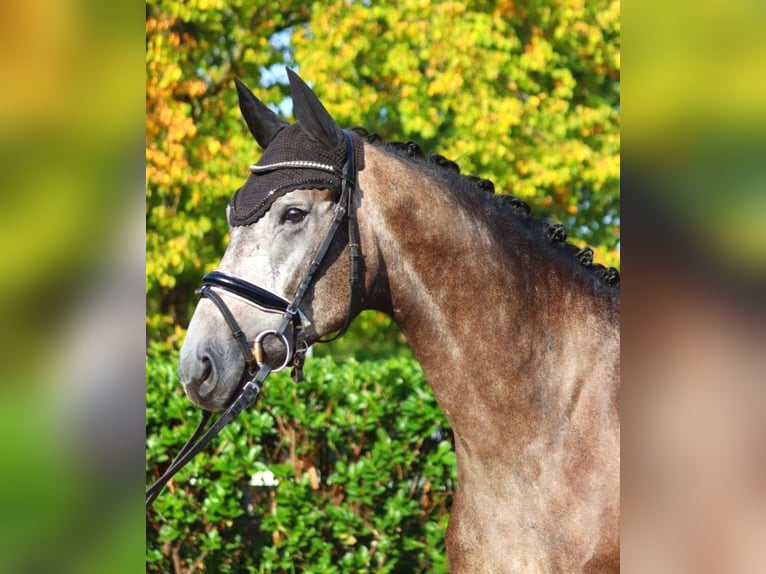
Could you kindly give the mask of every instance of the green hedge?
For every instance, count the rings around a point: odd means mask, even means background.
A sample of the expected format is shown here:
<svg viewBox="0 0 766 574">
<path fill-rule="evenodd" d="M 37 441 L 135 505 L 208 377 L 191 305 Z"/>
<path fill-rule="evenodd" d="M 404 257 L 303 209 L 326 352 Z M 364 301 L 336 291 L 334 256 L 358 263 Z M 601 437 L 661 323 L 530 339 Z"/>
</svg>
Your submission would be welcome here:
<svg viewBox="0 0 766 574">
<path fill-rule="evenodd" d="M 456 480 L 456 466 L 449 428 L 416 361 L 406 355 L 385 360 L 360 362 L 322 357 L 307 360 L 305 381 L 295 385 L 283 372 L 268 378 L 259 402 L 233 422 L 212 445 L 176 477 L 147 514 L 147 572 L 213 572 L 217 573 L 294 572 L 330 573 L 351 572 L 447 572 L 444 535 Z M 155 479 L 192 431 L 200 412 L 185 399 L 176 376 L 176 356 L 164 357 L 150 348 L 147 360 L 147 483 Z M 263 486 L 271 475 L 276 486 Z"/>
</svg>

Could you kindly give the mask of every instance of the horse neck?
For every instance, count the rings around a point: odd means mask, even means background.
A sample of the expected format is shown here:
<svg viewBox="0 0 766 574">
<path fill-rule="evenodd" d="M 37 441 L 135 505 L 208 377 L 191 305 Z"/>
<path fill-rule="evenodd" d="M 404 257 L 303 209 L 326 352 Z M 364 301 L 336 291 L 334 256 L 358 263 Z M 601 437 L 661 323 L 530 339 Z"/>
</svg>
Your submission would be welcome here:
<svg viewBox="0 0 766 574">
<path fill-rule="evenodd" d="M 424 174 L 419 166 L 392 156 L 378 148 L 367 146 L 365 153 L 366 168 L 359 174 L 363 198 L 360 205 L 367 237 L 363 242 L 376 247 L 376 255 L 368 266 L 374 277 L 372 290 L 378 294 L 375 307 L 391 314 L 407 339 L 454 430 L 480 429 L 479 418 L 501 406 L 506 417 L 510 410 L 523 419 L 530 405 L 551 401 L 564 406 L 570 403 L 591 366 L 578 364 L 578 358 L 600 356 L 618 350 L 613 306 L 607 309 L 594 294 L 583 293 L 583 286 L 556 260 L 519 243 L 521 235 L 493 233 L 491 223 L 444 188 L 444 181 Z"/>
</svg>

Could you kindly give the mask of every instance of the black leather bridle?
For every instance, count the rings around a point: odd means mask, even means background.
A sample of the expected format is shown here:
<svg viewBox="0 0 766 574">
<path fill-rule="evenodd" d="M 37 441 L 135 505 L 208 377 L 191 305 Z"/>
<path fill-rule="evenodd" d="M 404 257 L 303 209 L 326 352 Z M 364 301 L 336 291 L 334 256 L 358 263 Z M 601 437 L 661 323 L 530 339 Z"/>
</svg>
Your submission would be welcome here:
<svg viewBox="0 0 766 574">
<path fill-rule="evenodd" d="M 202 287 L 197 291 L 198 296 L 208 298 L 218 307 L 229 327 L 243 355 L 245 366 L 242 382 L 231 403 L 216 422 L 202 435 L 203 431 L 212 413 L 204 409 L 201 420 L 190 438 L 167 469 L 146 491 L 146 505 L 150 506 L 166 483 L 232 421 L 240 412 L 254 403 L 267 376 L 272 372 L 289 366 L 293 367 L 292 377 L 297 383 L 302 377 L 302 366 L 309 346 L 300 306 L 343 222 L 347 221 L 350 265 L 350 298 L 348 311 L 343 327 L 333 337 L 316 342 L 329 342 L 344 334 L 361 305 L 361 259 L 358 227 L 353 206 L 353 192 L 357 183 L 353 143 L 350 133 L 344 131 L 346 154 L 341 171 L 334 166 L 312 162 L 292 161 L 260 166 L 250 166 L 255 173 L 298 168 L 327 171 L 341 177 L 341 192 L 335 207 L 333 218 L 325 237 L 317 250 L 291 302 L 268 290 L 232 275 L 217 271 L 204 275 Z M 221 293 L 235 297 L 264 311 L 282 314 L 282 319 L 278 329 L 261 332 L 251 344 L 222 297 Z M 285 345 L 285 358 L 282 366 L 274 367 L 263 360 L 262 343 L 266 336 L 273 336 Z"/>
</svg>

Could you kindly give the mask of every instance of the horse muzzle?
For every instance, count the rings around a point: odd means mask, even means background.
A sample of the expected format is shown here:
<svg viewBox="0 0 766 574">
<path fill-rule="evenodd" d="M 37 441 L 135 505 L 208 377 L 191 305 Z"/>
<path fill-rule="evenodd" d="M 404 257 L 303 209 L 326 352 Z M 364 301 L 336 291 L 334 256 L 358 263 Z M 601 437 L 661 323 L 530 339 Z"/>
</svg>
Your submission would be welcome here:
<svg viewBox="0 0 766 574">
<path fill-rule="evenodd" d="M 218 307 L 242 353 L 248 375 L 252 376 L 264 363 L 269 365 L 272 371 L 278 371 L 292 365 L 299 369 L 308 346 L 304 338 L 304 315 L 298 310 L 293 308 L 287 300 L 272 292 L 238 277 L 214 270 L 203 277 L 203 285 L 197 292 L 199 296 L 208 298 Z M 258 333 L 254 340 L 249 340 L 221 295 L 233 297 L 267 313 L 282 315 L 282 320 L 278 329 L 267 329 Z"/>
</svg>

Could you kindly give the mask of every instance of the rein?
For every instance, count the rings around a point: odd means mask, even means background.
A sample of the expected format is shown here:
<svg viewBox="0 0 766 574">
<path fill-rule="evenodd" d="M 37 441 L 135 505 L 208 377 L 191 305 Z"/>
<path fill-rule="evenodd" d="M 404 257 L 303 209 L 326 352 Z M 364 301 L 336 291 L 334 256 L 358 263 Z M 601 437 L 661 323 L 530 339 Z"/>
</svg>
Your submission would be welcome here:
<svg viewBox="0 0 766 574">
<path fill-rule="evenodd" d="M 309 347 L 302 313 L 299 307 L 331 245 L 343 221 L 347 220 L 350 264 L 350 293 L 348 311 L 344 324 L 338 332 L 328 339 L 321 339 L 316 342 L 329 342 L 343 336 L 361 304 L 361 287 L 359 230 L 353 207 L 353 191 L 356 185 L 356 175 L 353 144 L 350 134 L 344 130 L 346 154 L 341 172 L 334 166 L 312 162 L 294 161 L 261 166 L 251 166 L 251 171 L 258 172 L 300 168 L 327 171 L 341 177 L 341 193 L 335 207 L 333 219 L 323 240 L 316 252 L 291 302 L 269 290 L 217 270 L 204 275 L 202 287 L 196 291 L 200 297 L 207 297 L 218 307 L 242 353 L 245 364 L 243 383 L 231 403 L 214 424 L 203 435 L 203 430 L 212 415 L 211 411 L 203 410 L 201 419 L 192 435 L 166 470 L 146 491 L 146 506 L 150 506 L 163 488 L 176 473 L 201 451 L 222 431 L 225 426 L 255 402 L 268 375 L 291 365 L 293 381 L 298 382 L 303 378 L 302 367 Z M 277 329 L 264 331 L 257 336 L 252 346 L 219 292 L 232 296 L 266 312 L 282 314 L 282 321 Z M 274 336 L 285 345 L 285 358 L 282 365 L 273 367 L 263 360 L 262 342 L 268 336 Z M 291 326 L 291 338 L 286 334 Z"/>
</svg>

